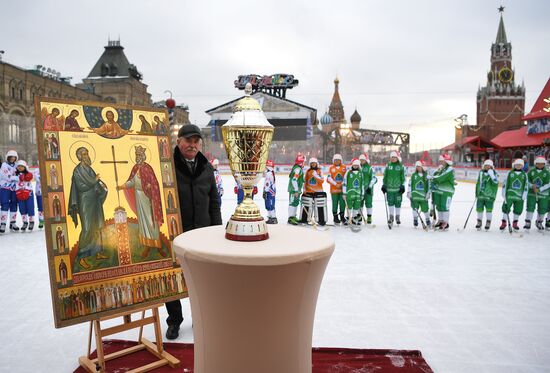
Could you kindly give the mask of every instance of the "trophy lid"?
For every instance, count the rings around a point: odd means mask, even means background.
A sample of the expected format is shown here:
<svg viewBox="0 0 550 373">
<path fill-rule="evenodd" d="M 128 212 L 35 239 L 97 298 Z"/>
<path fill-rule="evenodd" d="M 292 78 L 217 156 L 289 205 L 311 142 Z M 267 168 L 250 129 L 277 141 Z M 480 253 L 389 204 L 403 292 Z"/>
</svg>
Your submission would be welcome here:
<svg viewBox="0 0 550 373">
<path fill-rule="evenodd" d="M 273 127 L 268 121 L 262 110 L 261 106 L 257 100 L 251 97 L 252 87 L 250 83 L 247 83 L 245 87 L 245 96 L 236 103 L 233 109 L 233 113 L 230 119 L 221 127 L 238 126 Z"/>
</svg>

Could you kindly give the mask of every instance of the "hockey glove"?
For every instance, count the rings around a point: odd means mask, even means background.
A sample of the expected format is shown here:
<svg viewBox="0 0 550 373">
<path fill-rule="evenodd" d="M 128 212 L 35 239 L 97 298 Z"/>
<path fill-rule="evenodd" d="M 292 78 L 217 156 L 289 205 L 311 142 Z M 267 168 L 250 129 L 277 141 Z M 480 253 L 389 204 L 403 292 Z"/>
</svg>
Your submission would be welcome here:
<svg viewBox="0 0 550 373">
<path fill-rule="evenodd" d="M 399 190 L 400 194 L 403 194 L 405 192 L 405 188 L 404 185 L 400 185 Z"/>
<path fill-rule="evenodd" d="M 386 185 L 382 185 L 382 188 L 381 189 L 384 194 L 387 193 L 387 189 Z"/>
</svg>

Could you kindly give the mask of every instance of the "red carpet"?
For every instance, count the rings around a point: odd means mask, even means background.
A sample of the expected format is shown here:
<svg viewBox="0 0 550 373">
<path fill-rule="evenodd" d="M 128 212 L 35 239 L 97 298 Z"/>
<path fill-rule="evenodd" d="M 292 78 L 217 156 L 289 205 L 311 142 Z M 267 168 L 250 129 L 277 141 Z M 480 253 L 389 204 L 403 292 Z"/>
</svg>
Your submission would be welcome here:
<svg viewBox="0 0 550 373">
<path fill-rule="evenodd" d="M 434 373 L 422 356 L 421 352 L 416 350 L 361 349 L 321 348 L 313 348 L 313 373 L 351 373 L 364 372 L 387 373 Z M 193 372 L 193 344 L 169 343 L 164 343 L 165 349 L 181 361 L 181 366 L 175 370 L 167 366 L 151 371 L 156 373 Z M 153 362 L 155 358 L 146 351 L 141 351 L 134 354 L 107 362 L 107 372 L 125 372 L 131 369 Z M 107 340 L 104 345 L 105 354 L 111 353 L 135 345 L 135 342 L 119 340 Z M 84 369 L 80 367 L 74 373 L 85 373 Z"/>
</svg>

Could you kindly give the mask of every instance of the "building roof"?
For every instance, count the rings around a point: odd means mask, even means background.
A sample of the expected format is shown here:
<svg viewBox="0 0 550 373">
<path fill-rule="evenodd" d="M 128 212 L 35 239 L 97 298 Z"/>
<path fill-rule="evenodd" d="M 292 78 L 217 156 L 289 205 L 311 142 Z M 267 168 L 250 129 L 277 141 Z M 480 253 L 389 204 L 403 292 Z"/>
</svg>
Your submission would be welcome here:
<svg viewBox="0 0 550 373">
<path fill-rule="evenodd" d="M 361 122 L 361 118 L 362 119 L 360 115 L 357 111 L 357 109 L 355 109 L 355 110 L 351 117 L 350 118 L 351 123 L 357 123 Z"/>
<path fill-rule="evenodd" d="M 268 96 L 271 98 L 282 101 L 299 106 L 308 110 L 316 112 L 316 109 L 294 101 L 267 93 L 268 92 L 258 91 L 252 94 L 251 96 L 257 99 L 259 97 L 264 96 Z M 213 112 L 226 106 L 231 106 L 235 103 L 246 96 L 240 96 L 240 97 L 210 109 L 206 110 L 205 113 L 210 114 Z"/>
<path fill-rule="evenodd" d="M 524 147 L 533 147 L 542 146 L 545 139 L 550 139 L 550 132 L 534 134 L 527 134 L 527 126 L 522 127 L 522 128 L 515 130 L 504 131 L 491 140 L 494 143 L 499 147 L 503 148 Z"/>
<path fill-rule="evenodd" d="M 507 43 L 507 39 L 504 24 L 502 14 L 501 15 L 499 25 L 496 38 L 496 44 L 503 43 L 501 44 L 505 44 Z"/>
<path fill-rule="evenodd" d="M 129 62 L 123 50 L 124 48 L 120 45 L 120 41 L 115 41 L 109 40 L 108 45 L 104 47 L 105 50 L 96 63 L 88 75 L 88 78 L 107 77 L 132 77 L 141 81 L 142 76 L 134 65 Z"/>
<path fill-rule="evenodd" d="M 469 136 L 465 137 L 457 142 L 453 143 L 442 148 L 442 150 L 447 151 L 452 151 L 457 149 L 455 148 L 464 147 L 465 145 L 469 145 L 470 151 L 476 152 L 483 151 L 490 147 L 499 147 L 494 141 L 490 141 L 480 137 L 481 136 Z"/>
<path fill-rule="evenodd" d="M 550 118 L 550 78 L 549 78 L 544 88 L 543 88 L 530 113 L 521 118 L 523 120 L 531 120 L 545 118 Z"/>
<path fill-rule="evenodd" d="M 323 116 L 321 117 L 320 121 L 321 125 L 327 125 L 332 123 L 333 122 L 333 118 L 327 113 L 329 112 L 325 112 Z"/>
</svg>

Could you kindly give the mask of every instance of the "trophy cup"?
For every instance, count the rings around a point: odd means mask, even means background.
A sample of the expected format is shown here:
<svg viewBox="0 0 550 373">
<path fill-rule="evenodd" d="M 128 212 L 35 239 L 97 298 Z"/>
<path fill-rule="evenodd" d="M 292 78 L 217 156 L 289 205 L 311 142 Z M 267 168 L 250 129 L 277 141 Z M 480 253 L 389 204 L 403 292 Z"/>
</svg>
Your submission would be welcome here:
<svg viewBox="0 0 550 373">
<path fill-rule="evenodd" d="M 239 241 L 257 241 L 269 239 L 266 223 L 260 213 L 259 209 L 252 199 L 253 189 L 265 170 L 269 147 L 272 139 L 274 128 L 268 121 L 264 114 L 258 101 L 251 97 L 252 88 L 249 82 L 245 88 L 245 97 L 238 101 L 235 106 L 231 118 L 221 127 L 223 139 L 231 171 L 238 184 L 242 186 L 244 193 L 244 198 L 242 202 L 236 209 L 227 224 L 225 237 L 230 240 Z"/>
</svg>

